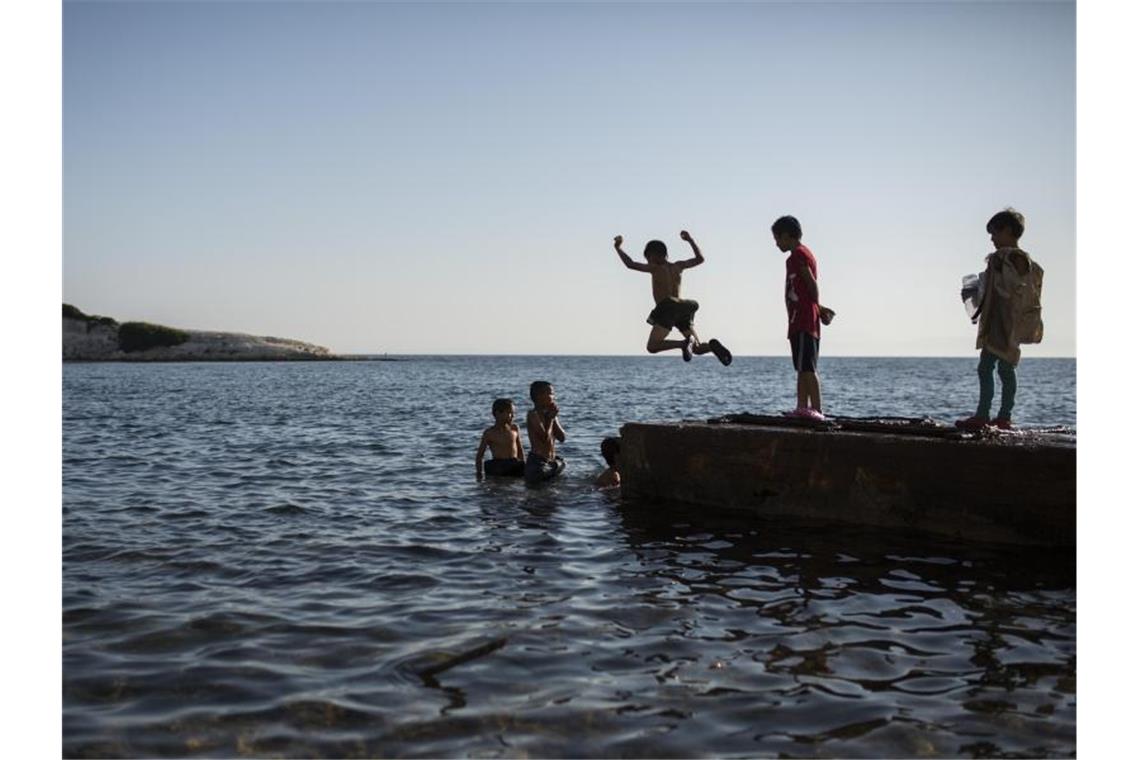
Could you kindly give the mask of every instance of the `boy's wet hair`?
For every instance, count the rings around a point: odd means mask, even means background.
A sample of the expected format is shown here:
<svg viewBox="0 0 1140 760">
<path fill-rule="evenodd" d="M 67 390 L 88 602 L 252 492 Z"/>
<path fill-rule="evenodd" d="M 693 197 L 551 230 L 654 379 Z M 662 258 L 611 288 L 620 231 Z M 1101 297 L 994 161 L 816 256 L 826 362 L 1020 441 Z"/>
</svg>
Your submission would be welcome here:
<svg viewBox="0 0 1140 760">
<path fill-rule="evenodd" d="M 667 246 L 663 241 L 657 240 L 651 240 L 646 244 L 643 256 L 648 260 L 651 256 L 659 256 L 663 258 L 667 258 Z"/>
<path fill-rule="evenodd" d="M 539 394 L 545 390 L 552 387 L 551 383 L 547 381 L 535 381 L 531 383 L 529 393 L 532 402 L 536 401 Z"/>
<path fill-rule="evenodd" d="M 506 398 L 498 398 L 493 401 L 492 408 L 492 414 L 497 415 L 498 413 L 506 411 L 513 407 L 513 400 Z"/>
<path fill-rule="evenodd" d="M 600 448 L 602 457 L 610 467 L 614 466 L 616 457 L 620 454 L 620 438 L 608 437 L 602 440 Z"/>
<path fill-rule="evenodd" d="M 991 234 L 1001 229 L 1010 229 L 1015 238 L 1019 238 L 1024 234 L 1025 226 L 1025 218 L 1021 213 L 1010 207 L 1007 207 L 993 216 L 986 225 L 986 231 Z"/>
<path fill-rule="evenodd" d="M 786 215 L 777 219 L 772 225 L 771 230 L 773 234 L 778 236 L 786 233 L 798 240 L 802 238 L 802 229 L 798 220 L 794 216 Z"/>
</svg>

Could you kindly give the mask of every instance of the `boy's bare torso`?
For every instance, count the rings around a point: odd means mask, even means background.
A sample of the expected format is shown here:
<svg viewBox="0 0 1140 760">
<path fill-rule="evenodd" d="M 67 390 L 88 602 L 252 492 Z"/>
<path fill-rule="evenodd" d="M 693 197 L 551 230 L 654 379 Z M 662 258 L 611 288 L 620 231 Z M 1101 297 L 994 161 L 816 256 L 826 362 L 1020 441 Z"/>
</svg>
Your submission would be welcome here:
<svg viewBox="0 0 1140 760">
<path fill-rule="evenodd" d="M 552 426 L 547 416 L 541 410 L 533 409 L 528 412 L 527 427 L 531 450 L 534 454 L 548 461 L 554 460 L 555 451 Z"/>
<path fill-rule="evenodd" d="M 681 276 L 683 268 L 676 262 L 667 261 L 657 264 L 649 263 L 653 295 L 655 303 L 659 303 L 668 297 L 679 297 L 680 293 Z"/>
<path fill-rule="evenodd" d="M 511 459 L 520 458 L 520 434 L 518 426 L 512 423 L 507 427 L 497 425 L 486 429 L 483 436 L 490 448 L 493 459 Z"/>
</svg>

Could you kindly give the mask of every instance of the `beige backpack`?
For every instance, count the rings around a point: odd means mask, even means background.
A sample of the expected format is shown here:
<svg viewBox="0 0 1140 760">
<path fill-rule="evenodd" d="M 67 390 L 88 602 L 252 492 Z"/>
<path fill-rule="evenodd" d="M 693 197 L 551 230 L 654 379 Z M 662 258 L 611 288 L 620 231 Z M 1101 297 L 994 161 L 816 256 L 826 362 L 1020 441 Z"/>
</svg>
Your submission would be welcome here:
<svg viewBox="0 0 1140 760">
<path fill-rule="evenodd" d="M 993 254 L 987 272 L 987 279 L 993 278 L 993 287 L 1000 296 L 1008 300 L 1013 321 L 1013 336 L 1019 344 L 1036 344 L 1042 341 L 1044 328 L 1042 318 L 1041 295 L 1043 280 L 1043 268 L 1029 257 L 1028 253 L 1019 249 L 1004 249 Z M 1022 272 L 1020 267 L 1010 259 L 1020 253 L 1028 264 L 1027 270 Z"/>
</svg>

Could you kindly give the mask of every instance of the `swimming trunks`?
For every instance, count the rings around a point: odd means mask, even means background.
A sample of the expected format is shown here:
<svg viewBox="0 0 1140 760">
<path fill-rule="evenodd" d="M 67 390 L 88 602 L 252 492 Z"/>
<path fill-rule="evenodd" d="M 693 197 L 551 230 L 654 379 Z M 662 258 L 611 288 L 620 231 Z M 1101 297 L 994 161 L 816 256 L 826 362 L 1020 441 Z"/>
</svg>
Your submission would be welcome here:
<svg viewBox="0 0 1140 760">
<path fill-rule="evenodd" d="M 682 331 L 691 330 L 694 314 L 699 308 L 698 301 L 673 297 L 668 297 L 657 303 L 647 318 L 647 323 L 669 329 L 675 328 Z"/>
<path fill-rule="evenodd" d="M 819 346 L 819 338 L 813 336 L 806 332 L 798 332 L 789 338 L 791 346 L 793 364 L 797 372 L 815 372 L 818 358 Z"/>
<path fill-rule="evenodd" d="M 523 477 L 525 466 L 523 460 L 517 459 L 499 459 L 493 458 L 485 462 L 484 467 L 486 475 L 490 476 L 513 477 Z"/>
<path fill-rule="evenodd" d="M 527 484 L 535 484 L 555 478 L 565 469 L 565 462 L 562 458 L 557 456 L 552 460 L 546 460 L 532 451 L 528 453 L 525 468 L 524 476 Z"/>
</svg>

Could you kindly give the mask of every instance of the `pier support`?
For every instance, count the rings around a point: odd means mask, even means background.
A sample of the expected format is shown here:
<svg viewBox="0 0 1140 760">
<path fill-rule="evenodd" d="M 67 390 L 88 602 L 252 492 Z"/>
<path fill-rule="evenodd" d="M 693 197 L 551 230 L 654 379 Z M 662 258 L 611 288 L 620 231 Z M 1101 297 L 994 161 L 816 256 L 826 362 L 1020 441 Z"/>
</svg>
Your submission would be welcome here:
<svg viewBox="0 0 1140 760">
<path fill-rule="evenodd" d="M 760 517 L 791 517 L 926 531 L 962 539 L 1060 546 L 1076 546 L 1076 444 L 1074 435 L 1033 435 L 972 436 L 941 427 L 924 431 L 837 424 L 815 426 L 781 423 L 777 417 L 756 425 L 734 422 L 628 423 L 621 428 L 622 496 L 733 510 Z"/>
</svg>

